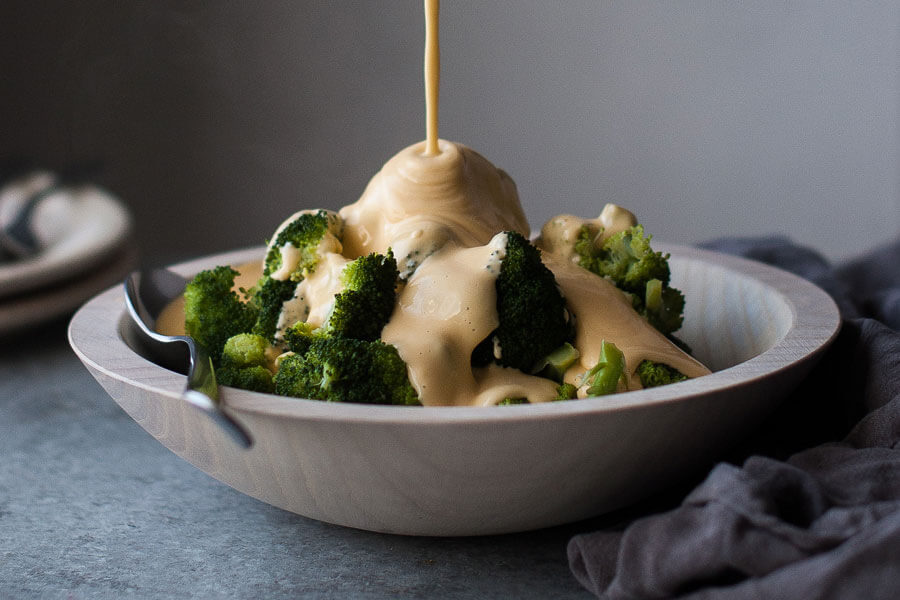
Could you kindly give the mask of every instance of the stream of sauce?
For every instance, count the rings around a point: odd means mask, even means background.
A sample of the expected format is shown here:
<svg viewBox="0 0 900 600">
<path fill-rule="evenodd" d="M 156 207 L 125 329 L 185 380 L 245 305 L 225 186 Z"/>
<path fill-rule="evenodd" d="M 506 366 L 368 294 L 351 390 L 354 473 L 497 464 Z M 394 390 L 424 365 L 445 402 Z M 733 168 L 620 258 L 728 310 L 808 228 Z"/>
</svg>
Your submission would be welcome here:
<svg viewBox="0 0 900 600">
<path fill-rule="evenodd" d="M 426 35 L 424 61 L 424 72 L 426 107 L 426 146 L 425 153 L 430 156 L 439 155 L 438 134 L 439 88 L 440 72 L 439 21 L 439 0 L 425 0 L 424 8 L 425 12 Z"/>
<path fill-rule="evenodd" d="M 317 326 L 325 321 L 339 283 L 339 274 L 346 262 L 367 253 L 394 251 L 402 278 L 397 305 L 382 333 L 382 341 L 394 345 L 408 366 L 409 377 L 424 406 L 494 405 L 506 398 L 527 398 L 531 403 L 554 400 L 557 386 L 553 381 L 494 365 L 479 369 L 471 367 L 472 350 L 498 326 L 495 283 L 505 251 L 506 231 L 517 231 L 527 237 L 531 234 L 512 178 L 469 147 L 438 138 L 438 89 L 439 85 L 438 0 L 425 0 L 426 38 L 425 60 L 426 140 L 401 150 L 372 178 L 358 201 L 339 210 L 338 236 L 327 237 L 324 257 L 313 274 L 299 284 L 295 298 L 286 302 L 280 326 L 288 326 L 300 317 Z M 545 264 L 553 272 L 576 323 L 575 345 L 581 357 L 566 373 L 565 381 L 578 385 L 580 375 L 597 364 L 603 339 L 615 344 L 625 354 L 627 390 L 642 387 L 633 371 L 645 359 L 666 364 L 693 378 L 710 371 L 674 345 L 633 310 L 629 299 L 612 284 L 572 263 L 571 244 L 583 224 L 596 229 L 600 240 L 637 223 L 630 211 L 609 204 L 597 220 L 586 220 L 566 214 L 552 218 L 542 230 L 539 244 Z M 181 306 L 170 306 L 157 324 L 161 332 L 173 334 L 184 330 Z M 249 288 L 261 271 L 257 264 L 253 269 L 241 268 L 241 286 Z M 283 265 L 294 261 L 294 249 L 282 247 Z"/>
</svg>

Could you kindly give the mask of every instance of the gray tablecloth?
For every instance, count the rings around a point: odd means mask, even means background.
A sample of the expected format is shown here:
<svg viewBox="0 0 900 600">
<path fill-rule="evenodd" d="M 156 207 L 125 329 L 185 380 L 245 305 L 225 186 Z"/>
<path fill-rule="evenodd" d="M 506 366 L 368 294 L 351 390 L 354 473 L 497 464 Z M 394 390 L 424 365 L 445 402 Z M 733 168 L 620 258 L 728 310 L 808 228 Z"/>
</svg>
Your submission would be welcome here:
<svg viewBox="0 0 900 600">
<path fill-rule="evenodd" d="M 711 249 L 742 255 L 781 267 L 814 281 L 835 297 L 844 318 L 841 334 L 820 364 L 756 436 L 735 453 L 745 459 L 720 464 L 672 510 L 573 537 L 568 548 L 571 570 L 585 587 L 604 599 L 672 598 L 747 599 L 770 598 L 844 598 L 891 599 L 900 597 L 900 322 L 900 241 L 835 269 L 814 252 L 782 238 L 722 240 L 708 244 Z"/>
</svg>

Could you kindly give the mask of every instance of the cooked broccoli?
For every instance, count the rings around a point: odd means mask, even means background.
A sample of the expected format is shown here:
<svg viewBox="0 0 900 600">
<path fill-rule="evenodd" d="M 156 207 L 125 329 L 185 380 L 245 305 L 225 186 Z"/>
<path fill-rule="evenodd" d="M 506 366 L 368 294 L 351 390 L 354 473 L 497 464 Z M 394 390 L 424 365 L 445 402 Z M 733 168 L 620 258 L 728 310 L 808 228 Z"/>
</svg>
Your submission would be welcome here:
<svg viewBox="0 0 900 600">
<path fill-rule="evenodd" d="M 644 235 L 643 226 L 637 225 L 610 237 L 598 246 L 593 231 L 587 226 L 582 227 L 573 247 L 579 259 L 579 265 L 600 276 L 608 278 L 619 288 L 631 295 L 633 305 L 655 328 L 667 335 L 680 328 L 683 320 L 684 298 L 680 291 L 669 286 L 670 272 L 668 264 L 669 255 L 653 251 L 650 245 L 652 236 Z"/>
<path fill-rule="evenodd" d="M 223 347 L 228 339 L 237 334 L 249 331 L 258 317 L 254 307 L 243 302 L 233 290 L 234 278 L 239 273 L 230 267 L 220 266 L 213 269 L 200 272 L 187 284 L 184 294 L 185 329 L 187 334 L 203 347 L 210 356 L 215 366 L 220 364 Z"/>
<path fill-rule="evenodd" d="M 664 364 L 645 360 L 638 364 L 637 373 L 644 388 L 655 387 L 686 380 L 688 377 L 677 370 Z"/>
<path fill-rule="evenodd" d="M 265 367 L 259 366 L 238 367 L 227 365 L 216 370 L 217 384 L 253 391 L 268 393 L 274 392 L 274 385 L 272 373 Z"/>
<path fill-rule="evenodd" d="M 601 345 L 601 350 L 598 361 L 594 367 L 582 376 L 581 383 L 588 397 L 598 396 L 611 394 L 617 391 L 619 382 L 625 375 L 625 365 L 624 354 L 612 343 L 604 340 Z"/>
<path fill-rule="evenodd" d="M 580 258 L 579 265 L 602 276 L 608 277 L 620 288 L 631 293 L 643 295 L 647 281 L 657 279 L 667 284 L 669 280 L 668 256 L 652 250 L 650 243 L 652 236 L 645 236 L 642 225 L 636 225 L 626 230 L 611 236 L 598 248 L 587 227 L 583 227 L 575 244 L 575 249 Z"/>
<path fill-rule="evenodd" d="M 232 290 L 237 272 L 225 266 L 200 273 L 185 291 L 186 330 L 210 353 L 219 383 L 251 390 L 326 401 L 396 405 L 421 405 L 398 349 L 378 339 L 395 309 L 401 277 L 393 252 L 368 254 L 351 261 L 341 255 L 341 219 L 336 213 L 322 210 L 295 214 L 277 230 L 265 256 L 262 277 L 243 299 Z M 614 393 L 623 387 L 626 367 L 623 354 L 614 344 L 603 341 L 598 362 L 574 384 L 562 382 L 565 374 L 580 357 L 574 343 L 574 322 L 552 272 L 543 264 L 540 251 L 518 232 L 502 232 L 491 243 L 495 261 L 485 267 L 494 270 L 498 327 L 473 350 L 471 361 L 476 368 L 493 363 L 555 381 L 557 401 Z M 629 297 L 637 311 L 667 336 L 680 327 L 684 302 L 681 293 L 669 286 L 668 255 L 653 251 L 641 227 L 636 225 L 599 243 L 598 227 L 585 224 L 572 247 L 581 266 L 611 281 Z M 324 256 L 330 271 L 345 264 L 333 303 L 316 298 L 314 323 L 325 322 L 319 327 L 309 324 L 310 306 L 303 317 L 303 297 L 288 312 L 301 315 L 296 323 L 278 325 L 286 302 L 298 291 L 298 284 L 315 271 Z M 645 388 L 687 379 L 682 373 L 663 364 L 643 361 L 636 371 Z M 497 405 L 528 404 L 526 397 L 506 397 Z M 405 267 L 414 267 L 421 256 L 410 251 Z M 289 351 L 273 359 L 286 346 Z"/>
<path fill-rule="evenodd" d="M 254 366 L 266 366 L 268 362 L 267 354 L 272 347 L 264 337 L 248 333 L 242 333 L 229 338 L 225 343 L 222 354 L 222 363 L 239 367 Z"/>
<path fill-rule="evenodd" d="M 265 338 L 270 341 L 274 341 L 278 320 L 283 307 L 283 303 L 292 297 L 297 286 L 297 283 L 289 279 L 281 281 L 264 276 L 250 292 L 251 296 L 250 303 L 256 308 L 258 317 L 252 328 L 252 332 Z"/>
<path fill-rule="evenodd" d="M 529 400 L 524 397 L 516 397 L 518 398 L 507 397 L 497 403 L 497 406 L 503 406 L 525 404 L 529 404 Z"/>
<path fill-rule="evenodd" d="M 646 284 L 643 305 L 638 307 L 638 311 L 657 329 L 668 336 L 674 331 L 678 330 L 682 326 L 685 300 L 683 294 L 678 290 L 669 286 L 658 279 L 651 279 Z"/>
<path fill-rule="evenodd" d="M 312 212 L 304 212 L 298 214 L 278 231 L 274 239 L 270 244 L 264 260 L 264 276 L 269 276 L 280 269 L 282 265 L 283 253 L 282 249 L 287 243 L 299 252 L 296 265 L 291 270 L 290 278 L 296 283 L 303 279 L 308 273 L 314 269 L 319 259 L 319 246 L 325 236 L 330 233 L 339 240 L 341 236 L 341 224 L 340 217 L 334 212 L 323 210 Z"/>
<path fill-rule="evenodd" d="M 503 366 L 516 368 L 531 374 L 549 354 L 573 338 L 573 329 L 568 317 L 566 302 L 557 285 L 552 272 L 542 263 L 540 253 L 525 237 L 516 232 L 507 232 L 506 256 L 502 260 L 496 283 L 497 305 L 499 325 L 473 352 L 472 361 L 474 366 L 483 366 L 493 361 Z"/>
<path fill-rule="evenodd" d="M 335 213 L 324 210 L 299 213 L 278 231 L 266 254 L 263 275 L 250 292 L 251 302 L 258 312 L 258 318 L 252 332 L 262 336 L 270 341 L 274 341 L 279 317 L 285 301 L 291 299 L 299 282 L 314 270 L 320 258 L 319 252 L 326 236 L 331 236 L 332 242 L 331 250 L 337 250 L 340 246 L 341 220 Z M 282 267 L 285 254 L 284 247 L 292 249 L 295 253 L 291 264 L 287 265 L 290 273 L 277 273 Z"/>
<path fill-rule="evenodd" d="M 577 389 L 575 385 L 568 383 L 561 383 L 557 388 L 557 395 L 554 401 L 562 401 L 574 399 L 577 397 Z"/>
<path fill-rule="evenodd" d="M 334 307 L 323 329 L 325 335 L 369 341 L 377 340 L 383 328 L 390 318 L 396 301 L 396 288 L 399 276 L 397 263 L 389 249 L 386 256 L 374 253 L 360 257 L 347 265 L 342 272 L 343 290 L 335 296 Z"/>
<path fill-rule="evenodd" d="M 379 338 L 382 329 L 389 319 L 395 305 L 398 274 L 396 263 L 390 251 L 385 255 L 372 254 L 360 257 L 347 265 L 342 273 L 343 291 L 336 294 L 334 306 L 324 326 L 318 329 L 303 321 L 299 321 L 284 330 L 283 339 L 289 350 L 299 354 L 305 354 L 314 339 L 326 337 L 339 337 L 373 341 Z"/>
<path fill-rule="evenodd" d="M 534 372 L 540 376 L 560 382 L 562 382 L 564 376 L 569 367 L 571 367 L 580 356 L 580 352 L 567 342 L 548 355 L 535 367 Z"/>
<path fill-rule="evenodd" d="M 267 340 L 261 336 L 247 333 L 242 333 L 229 338 L 224 345 L 221 361 L 221 365 L 216 371 L 216 377 L 219 384 L 255 391 L 271 393 L 274 389 L 273 376 L 268 367 L 268 360 L 267 355 L 271 347 Z"/>
<path fill-rule="evenodd" d="M 286 329 L 283 334 L 283 338 L 289 350 L 298 354 L 303 354 L 307 351 L 315 336 L 315 329 L 309 324 L 303 321 L 298 321 Z"/>
<path fill-rule="evenodd" d="M 567 383 L 563 383 L 557 386 L 557 394 L 553 401 L 564 401 L 574 399 L 577 397 L 577 389 L 574 385 Z M 526 404 L 530 403 L 528 399 L 523 397 L 514 398 L 509 397 L 504 399 L 496 404 L 499 406 L 522 404 Z"/>
<path fill-rule="evenodd" d="M 418 396 L 408 380 L 406 364 L 400 357 L 395 348 L 378 340 L 368 341 L 336 337 L 314 337 L 305 353 L 288 356 L 281 363 L 279 370 L 274 379 L 276 394 L 338 402 L 407 405 L 419 405 Z"/>
</svg>

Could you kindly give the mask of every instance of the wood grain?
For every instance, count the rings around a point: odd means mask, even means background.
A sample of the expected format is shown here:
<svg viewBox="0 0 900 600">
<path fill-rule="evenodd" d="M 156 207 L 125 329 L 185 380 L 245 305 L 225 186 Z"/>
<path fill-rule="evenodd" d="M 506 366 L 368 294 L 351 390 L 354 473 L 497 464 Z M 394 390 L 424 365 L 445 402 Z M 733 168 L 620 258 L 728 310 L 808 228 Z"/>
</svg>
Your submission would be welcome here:
<svg viewBox="0 0 900 600">
<path fill-rule="evenodd" d="M 238 449 L 198 411 L 178 399 L 185 379 L 150 362 L 133 351 L 122 338 L 121 325 L 125 317 L 121 290 L 117 287 L 98 295 L 75 315 L 69 329 L 70 343 L 79 357 L 116 402 L 161 443 L 208 474 L 255 498 L 315 519 L 368 530 L 417 535 L 479 535 L 528 530 L 586 518 L 625 505 L 697 470 L 708 468 L 722 452 L 755 427 L 806 373 L 839 330 L 838 310 L 828 295 L 811 283 L 762 264 L 699 250 L 671 246 L 673 282 L 688 298 L 683 336 L 714 374 L 666 387 L 573 402 L 499 407 L 392 407 L 322 403 L 222 388 L 223 401 L 249 428 L 257 442 L 249 452 Z M 195 260 L 173 268 L 185 275 L 219 264 L 241 264 L 262 254 L 258 248 Z"/>
</svg>

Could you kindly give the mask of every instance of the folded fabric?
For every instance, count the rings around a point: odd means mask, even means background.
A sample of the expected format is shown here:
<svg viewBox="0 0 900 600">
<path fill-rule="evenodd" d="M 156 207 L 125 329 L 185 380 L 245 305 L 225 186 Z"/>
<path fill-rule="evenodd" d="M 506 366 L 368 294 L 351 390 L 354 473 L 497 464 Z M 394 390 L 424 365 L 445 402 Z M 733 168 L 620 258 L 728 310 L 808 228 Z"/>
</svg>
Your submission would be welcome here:
<svg viewBox="0 0 900 600">
<path fill-rule="evenodd" d="M 722 462 L 674 511 L 635 520 L 622 531 L 602 531 L 575 536 L 568 545 L 570 566 L 579 582 L 600 597 L 608 599 L 667 598 L 900 598 L 900 331 L 900 241 L 835 270 L 818 254 L 781 238 L 719 240 L 706 246 L 779 266 L 814 281 L 835 298 L 844 319 L 841 333 L 818 366 L 744 448 L 746 459 L 741 466 Z"/>
</svg>

